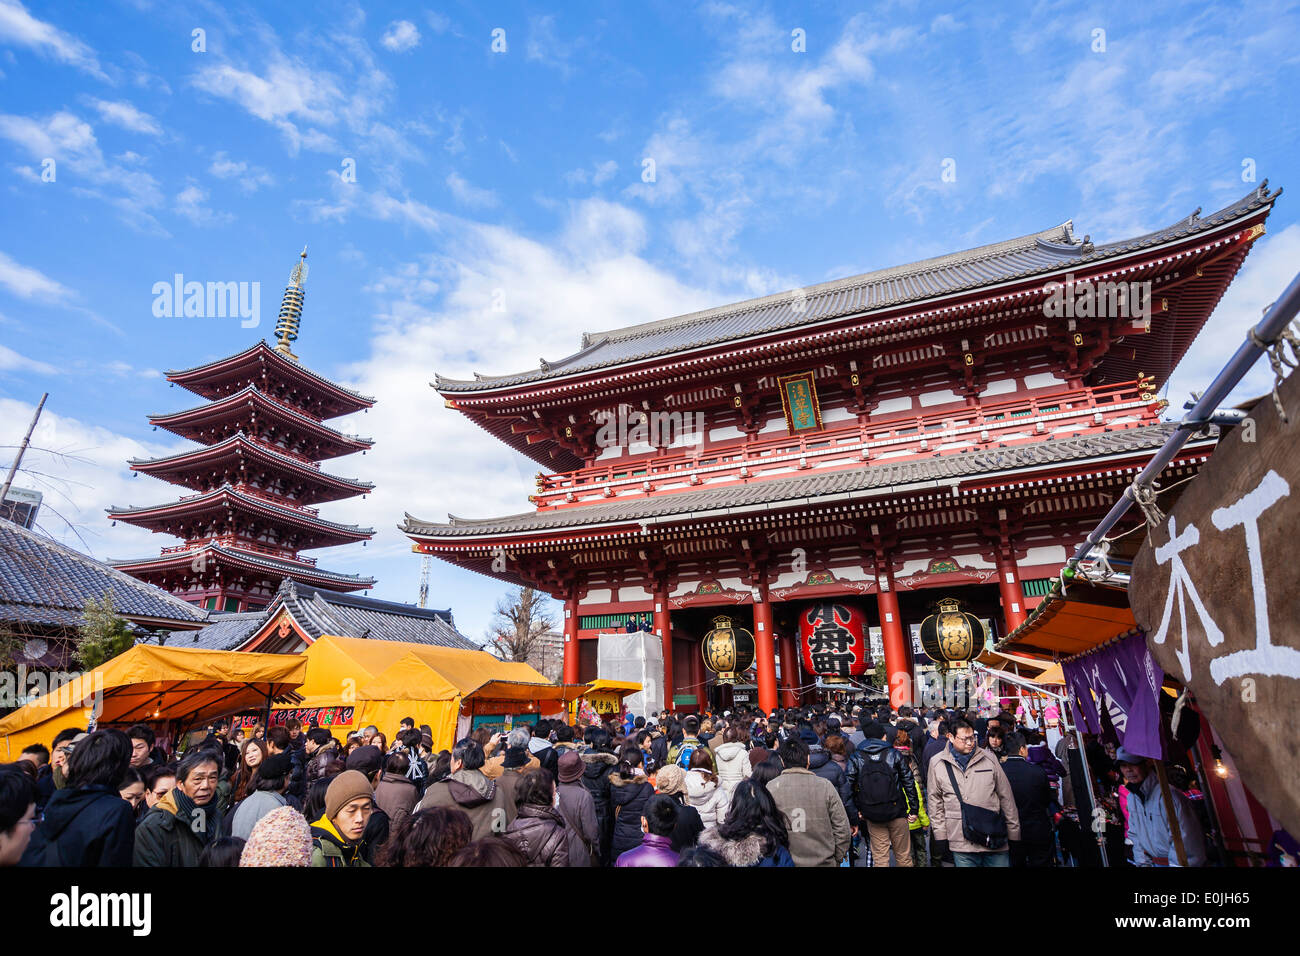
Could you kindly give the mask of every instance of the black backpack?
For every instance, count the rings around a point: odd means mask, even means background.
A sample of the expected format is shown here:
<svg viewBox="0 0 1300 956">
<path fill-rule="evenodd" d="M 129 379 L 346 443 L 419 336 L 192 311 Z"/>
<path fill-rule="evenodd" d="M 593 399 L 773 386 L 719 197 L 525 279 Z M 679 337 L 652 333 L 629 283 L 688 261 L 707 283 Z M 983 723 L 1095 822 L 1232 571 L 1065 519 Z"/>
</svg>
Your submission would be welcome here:
<svg viewBox="0 0 1300 956">
<path fill-rule="evenodd" d="M 862 761 L 854 796 L 856 805 L 861 816 L 872 822 L 886 823 L 898 817 L 898 800 L 900 792 L 896 771 L 887 758 L 888 750 L 861 751 Z"/>
</svg>

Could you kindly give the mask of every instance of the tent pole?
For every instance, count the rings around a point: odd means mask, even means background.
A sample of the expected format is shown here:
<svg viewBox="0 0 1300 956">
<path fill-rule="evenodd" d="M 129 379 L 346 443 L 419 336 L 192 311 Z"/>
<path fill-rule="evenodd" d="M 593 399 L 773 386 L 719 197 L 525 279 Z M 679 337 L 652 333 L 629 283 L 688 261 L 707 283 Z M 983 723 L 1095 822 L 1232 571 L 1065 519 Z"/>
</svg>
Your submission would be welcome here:
<svg viewBox="0 0 1300 956">
<path fill-rule="evenodd" d="M 1168 781 L 1167 773 L 1163 760 L 1154 760 L 1156 772 L 1172 840 L 1178 861 L 1180 867 L 1186 868 L 1188 864 L 1185 847 L 1183 843 L 1181 831 Z"/>
<path fill-rule="evenodd" d="M 1085 741 L 1077 723 L 1073 728 L 1081 760 L 1090 801 L 1093 811 L 1093 818 L 1087 822 L 1089 829 L 1093 831 L 1098 844 L 1099 853 L 1104 867 L 1110 867 L 1106 846 L 1104 829 L 1098 833 L 1094 828 L 1094 821 L 1096 817 L 1096 811 L 1100 808 L 1095 791 L 1089 763 L 1087 758 Z"/>
</svg>

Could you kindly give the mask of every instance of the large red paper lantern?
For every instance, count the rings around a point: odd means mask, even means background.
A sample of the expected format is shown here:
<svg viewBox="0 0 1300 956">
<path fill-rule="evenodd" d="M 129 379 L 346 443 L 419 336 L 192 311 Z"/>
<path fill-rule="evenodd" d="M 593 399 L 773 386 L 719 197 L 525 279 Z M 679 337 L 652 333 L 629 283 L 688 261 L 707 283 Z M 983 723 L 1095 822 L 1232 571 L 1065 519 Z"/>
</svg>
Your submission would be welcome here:
<svg viewBox="0 0 1300 956">
<path fill-rule="evenodd" d="M 812 603 L 804 607 L 799 616 L 801 656 L 804 668 L 807 672 L 823 677 L 825 683 L 849 683 L 849 678 L 863 676 L 871 665 L 868 638 L 868 623 L 864 613 L 858 606 L 835 599 L 828 599 Z"/>
</svg>

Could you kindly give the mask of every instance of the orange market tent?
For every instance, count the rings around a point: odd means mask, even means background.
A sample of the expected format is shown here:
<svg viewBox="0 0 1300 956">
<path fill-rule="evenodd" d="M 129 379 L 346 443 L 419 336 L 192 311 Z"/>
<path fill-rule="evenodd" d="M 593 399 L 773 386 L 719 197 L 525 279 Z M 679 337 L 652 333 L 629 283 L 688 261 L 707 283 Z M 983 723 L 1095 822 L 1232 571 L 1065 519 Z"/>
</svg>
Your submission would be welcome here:
<svg viewBox="0 0 1300 956">
<path fill-rule="evenodd" d="M 266 705 L 268 698 L 278 697 L 302 684 L 308 668 L 302 656 L 234 652 L 140 644 L 0 719 L 0 731 L 5 759 L 14 760 L 29 743 L 49 744 L 61 729 L 87 726 L 93 710 L 96 725 L 125 725 L 162 720 L 175 721 L 182 727 Z"/>
<path fill-rule="evenodd" d="M 997 644 L 996 654 L 1009 653 L 1044 658 L 1043 667 L 1050 661 L 1067 660 L 1113 639 L 1133 633 L 1137 624 L 1130 608 L 1126 589 L 1122 585 L 1074 579 L 1063 589 L 1058 581 L 1028 619 Z"/>
<path fill-rule="evenodd" d="M 341 733 L 352 733 L 372 724 L 390 736 L 404 717 L 413 717 L 417 726 L 427 723 L 432 730 L 433 750 L 449 749 L 457 738 L 459 720 L 472 704 L 518 704 L 556 701 L 553 710 L 560 711 L 564 702 L 582 694 L 587 685 L 556 685 L 526 663 L 504 662 L 487 653 L 423 644 L 327 636 L 318 639 L 301 655 L 306 661 L 306 679 L 296 693 L 298 708 L 354 707 L 350 724 L 336 726 Z"/>
<path fill-rule="evenodd" d="M 628 696 L 642 691 L 643 685 L 637 682 L 595 679 L 579 694 L 588 700 L 599 715 L 621 713 L 623 700 Z M 576 699 L 571 701 L 569 708 L 571 717 L 576 715 L 578 704 Z"/>
</svg>

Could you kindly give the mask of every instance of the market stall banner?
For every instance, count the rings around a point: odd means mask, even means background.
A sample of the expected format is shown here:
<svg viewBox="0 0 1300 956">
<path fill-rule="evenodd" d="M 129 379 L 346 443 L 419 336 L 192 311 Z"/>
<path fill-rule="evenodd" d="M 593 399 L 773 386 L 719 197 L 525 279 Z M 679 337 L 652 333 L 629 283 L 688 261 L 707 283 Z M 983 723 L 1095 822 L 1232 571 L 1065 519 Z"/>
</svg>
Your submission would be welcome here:
<svg viewBox="0 0 1300 956">
<path fill-rule="evenodd" d="M 353 723 L 355 707 L 350 706 L 289 709 L 276 709 L 271 712 L 271 726 L 282 726 L 292 717 L 296 717 L 305 729 L 314 724 L 323 728 L 328 728 L 336 726 L 350 727 Z M 240 717 L 238 726 L 250 729 L 263 721 L 263 715 L 247 716 Z"/>
<path fill-rule="evenodd" d="M 1129 595 L 1135 619 L 1148 634 L 1151 651 L 1159 663 L 1188 686 L 1198 706 L 1227 745 L 1249 789 L 1293 833 L 1300 833 L 1300 775 L 1292 719 L 1300 705 L 1300 568 L 1296 532 L 1300 524 L 1300 376 L 1293 374 L 1279 388 L 1278 397 L 1290 417 L 1290 425 L 1280 419 L 1271 396 L 1256 403 L 1242 424 L 1226 432 L 1211 457 L 1160 525 L 1152 528 L 1133 564 Z"/>
<path fill-rule="evenodd" d="M 1077 722 L 1092 734 L 1102 733 L 1102 724 L 1096 704 L 1102 702 L 1121 746 L 1139 755 L 1161 758 L 1159 692 L 1165 675 L 1147 648 L 1143 635 L 1138 633 L 1106 645 L 1096 651 L 1062 664 L 1062 670 L 1074 704 Z"/>
</svg>

